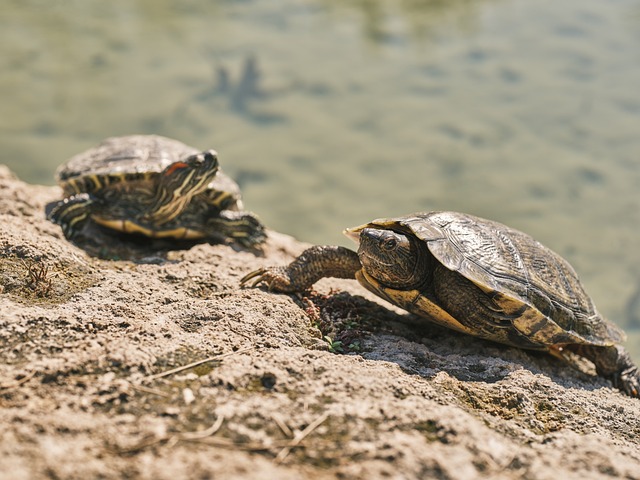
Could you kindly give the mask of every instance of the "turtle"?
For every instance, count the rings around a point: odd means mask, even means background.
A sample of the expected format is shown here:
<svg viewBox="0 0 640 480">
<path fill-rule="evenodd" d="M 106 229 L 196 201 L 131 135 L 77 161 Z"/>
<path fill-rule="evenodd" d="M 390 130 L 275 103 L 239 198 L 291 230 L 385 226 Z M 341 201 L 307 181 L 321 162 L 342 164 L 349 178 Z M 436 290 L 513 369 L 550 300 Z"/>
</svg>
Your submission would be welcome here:
<svg viewBox="0 0 640 480">
<path fill-rule="evenodd" d="M 61 226 L 66 237 L 71 240 L 81 235 L 84 226 L 90 221 L 112 230 L 154 238 L 167 238 L 183 240 L 205 239 L 236 242 L 245 247 L 254 247 L 265 240 L 265 228 L 254 214 L 244 211 L 239 186 L 220 169 L 216 150 L 199 151 L 179 141 L 158 135 L 130 135 L 107 138 L 97 146 L 75 156 L 56 170 L 56 179 L 64 193 L 64 198 L 53 205 L 47 218 Z"/>
<path fill-rule="evenodd" d="M 343 232 L 359 244 L 357 253 L 342 246 L 314 246 L 306 250 L 287 266 L 266 267 L 248 273 L 240 281 L 242 286 L 266 284 L 272 292 L 297 292 L 307 289 L 322 277 L 355 278 L 368 290 L 395 305 L 443 326 L 477 337 L 524 349 L 544 351 L 565 359 L 568 351 L 586 358 L 594 364 L 598 374 L 610 380 L 613 385 L 632 397 L 640 397 L 640 372 L 628 353 L 620 344 L 626 340 L 626 333 L 599 313 L 592 299 L 585 291 L 574 269 L 566 260 L 525 233 L 497 222 L 458 212 L 440 211 L 418 213 L 392 218 L 381 218 L 357 227 L 347 229 Z"/>
</svg>

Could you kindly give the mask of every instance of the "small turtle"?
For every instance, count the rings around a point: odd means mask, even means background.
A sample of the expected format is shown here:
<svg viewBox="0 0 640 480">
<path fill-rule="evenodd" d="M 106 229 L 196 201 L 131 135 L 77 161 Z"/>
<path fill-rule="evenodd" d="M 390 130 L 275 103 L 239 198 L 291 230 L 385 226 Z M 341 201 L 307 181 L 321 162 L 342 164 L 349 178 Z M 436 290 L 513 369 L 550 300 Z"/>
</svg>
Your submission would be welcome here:
<svg viewBox="0 0 640 480">
<path fill-rule="evenodd" d="M 239 186 L 219 169 L 217 153 L 213 150 L 200 152 L 176 140 L 154 135 L 135 135 L 109 138 L 97 146 L 75 156 L 57 169 L 56 178 L 64 192 L 65 198 L 54 205 L 48 218 L 61 226 L 66 237 L 72 239 L 78 235 L 88 220 L 113 230 L 156 238 L 233 240 L 248 248 L 265 240 L 264 227 L 253 213 L 243 212 Z"/>
<path fill-rule="evenodd" d="M 252 287 L 264 282 L 272 291 L 291 292 L 304 290 L 323 277 L 355 278 L 367 289 L 394 304 L 443 326 L 478 337 L 521 348 L 546 351 L 558 356 L 564 351 L 570 351 L 591 360 L 600 374 L 630 396 L 640 397 L 640 372 L 627 352 L 618 344 L 626 340 L 625 332 L 598 313 L 592 300 L 585 292 L 574 270 L 567 261 L 526 234 L 496 222 L 457 212 L 430 212 L 374 221 L 344 231 L 360 245 L 357 253 L 343 247 L 317 246 L 308 249 L 286 267 L 263 268 L 247 274 L 241 281 L 242 285 L 253 280 Z"/>
</svg>

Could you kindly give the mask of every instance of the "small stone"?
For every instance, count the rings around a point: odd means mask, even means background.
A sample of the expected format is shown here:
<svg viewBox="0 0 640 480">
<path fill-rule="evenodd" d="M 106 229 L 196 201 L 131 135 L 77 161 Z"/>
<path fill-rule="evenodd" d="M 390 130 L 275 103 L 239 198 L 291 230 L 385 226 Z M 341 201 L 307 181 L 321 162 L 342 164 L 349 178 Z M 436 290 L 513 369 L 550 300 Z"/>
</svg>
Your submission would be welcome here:
<svg viewBox="0 0 640 480">
<path fill-rule="evenodd" d="M 186 388 L 182 390 L 183 399 L 186 405 L 189 405 L 195 401 L 195 396 L 193 392 L 190 388 Z"/>
</svg>

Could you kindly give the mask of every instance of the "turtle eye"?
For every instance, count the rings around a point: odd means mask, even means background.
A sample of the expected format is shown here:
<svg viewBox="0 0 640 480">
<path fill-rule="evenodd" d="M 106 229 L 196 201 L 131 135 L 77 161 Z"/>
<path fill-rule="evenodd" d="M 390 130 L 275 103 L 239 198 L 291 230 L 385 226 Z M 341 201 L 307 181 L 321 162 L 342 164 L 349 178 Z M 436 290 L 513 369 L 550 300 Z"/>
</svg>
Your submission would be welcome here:
<svg viewBox="0 0 640 480">
<path fill-rule="evenodd" d="M 398 244 L 397 240 L 395 237 L 391 236 L 386 238 L 382 241 L 381 247 L 385 250 L 390 251 L 396 248 Z"/>
</svg>

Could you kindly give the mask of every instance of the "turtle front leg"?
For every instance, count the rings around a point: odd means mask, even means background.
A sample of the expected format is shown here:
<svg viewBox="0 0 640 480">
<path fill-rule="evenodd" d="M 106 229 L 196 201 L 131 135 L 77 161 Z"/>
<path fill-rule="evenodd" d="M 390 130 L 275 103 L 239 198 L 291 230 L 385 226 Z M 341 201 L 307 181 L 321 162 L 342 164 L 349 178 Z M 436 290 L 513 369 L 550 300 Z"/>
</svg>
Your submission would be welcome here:
<svg viewBox="0 0 640 480">
<path fill-rule="evenodd" d="M 83 193 L 68 197 L 58 202 L 52 209 L 47 218 L 54 223 L 60 225 L 66 238 L 71 239 L 75 237 L 82 229 L 89 219 L 95 201 L 89 194 Z"/>
<path fill-rule="evenodd" d="M 566 348 L 591 360 L 595 365 L 598 374 L 610 380 L 616 388 L 618 388 L 631 397 L 640 398 L 640 370 L 628 353 L 622 346 L 616 345 L 603 347 L 588 345 L 568 345 Z"/>
<path fill-rule="evenodd" d="M 241 279 L 241 285 L 245 285 L 250 281 L 254 282 L 250 285 L 254 287 L 262 283 L 266 284 L 270 291 L 283 292 L 294 292 L 306 290 L 319 280 L 326 277 L 354 279 L 356 272 L 362 268 L 357 253 L 344 247 L 336 246 L 315 246 L 306 250 L 287 266 L 262 268 L 249 273 Z"/>
<path fill-rule="evenodd" d="M 204 223 L 204 231 L 205 235 L 213 238 L 225 240 L 230 239 L 246 247 L 250 248 L 263 242 L 266 238 L 265 230 L 264 226 L 258 218 L 253 214 L 249 212 L 243 212 L 224 210 L 217 215 L 206 219 Z"/>
</svg>

